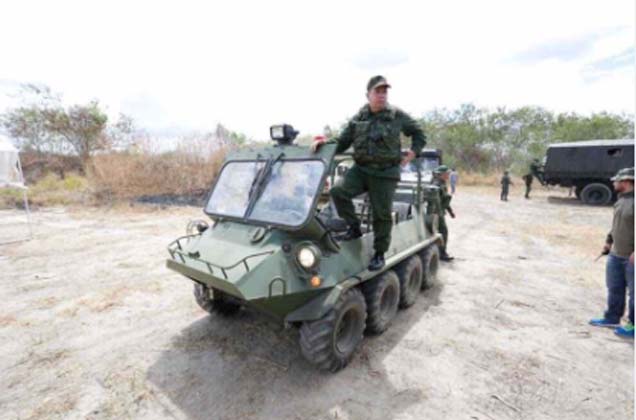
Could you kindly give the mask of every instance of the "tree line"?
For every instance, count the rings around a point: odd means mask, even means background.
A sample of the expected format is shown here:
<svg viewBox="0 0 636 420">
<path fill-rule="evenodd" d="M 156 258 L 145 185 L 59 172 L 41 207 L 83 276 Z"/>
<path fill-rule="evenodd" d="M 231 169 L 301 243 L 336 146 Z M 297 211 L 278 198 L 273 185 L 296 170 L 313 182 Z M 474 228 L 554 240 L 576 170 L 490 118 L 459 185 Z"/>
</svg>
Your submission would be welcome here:
<svg viewBox="0 0 636 420">
<path fill-rule="evenodd" d="M 502 107 L 494 110 L 476 107 L 472 104 L 464 104 L 455 109 L 435 109 L 423 115 L 419 121 L 427 136 L 427 147 L 439 148 L 443 151 L 444 163 L 465 171 L 488 172 L 509 169 L 519 172 L 526 170 L 528 163 L 534 158 L 541 158 L 550 143 L 595 139 L 611 139 L 634 138 L 634 115 L 601 112 L 585 115 L 574 113 L 555 113 L 542 107 L 530 106 L 510 109 Z M 144 131 L 136 127 L 132 118 L 123 114 L 115 121 L 110 121 L 103 108 L 98 101 L 68 106 L 63 106 L 60 95 L 52 93 L 49 88 L 35 85 L 24 85 L 20 94 L 21 104 L 0 114 L 0 127 L 16 140 L 20 149 L 51 154 L 74 155 L 78 157 L 84 170 L 95 152 L 113 150 L 121 151 L 129 150 L 137 138 L 144 136 Z M 217 142 L 219 147 L 240 147 L 252 141 L 242 133 L 231 131 L 219 124 L 214 132 L 203 136 L 211 142 Z M 301 143 L 310 143 L 312 136 L 306 135 L 297 140 Z M 325 126 L 325 133 L 336 136 L 337 131 Z"/>
<path fill-rule="evenodd" d="M 466 171 L 487 172 L 510 169 L 517 172 L 524 172 L 533 158 L 542 158 L 550 143 L 565 142 L 598 139 L 617 139 L 634 138 L 634 115 L 618 114 L 604 112 L 582 115 L 574 112 L 566 113 L 555 113 L 542 107 L 528 106 L 513 109 L 501 108 L 494 110 L 479 108 L 472 104 L 465 104 L 456 109 L 435 109 L 427 113 L 419 120 L 427 136 L 427 146 L 442 149 L 445 163 Z"/>
</svg>

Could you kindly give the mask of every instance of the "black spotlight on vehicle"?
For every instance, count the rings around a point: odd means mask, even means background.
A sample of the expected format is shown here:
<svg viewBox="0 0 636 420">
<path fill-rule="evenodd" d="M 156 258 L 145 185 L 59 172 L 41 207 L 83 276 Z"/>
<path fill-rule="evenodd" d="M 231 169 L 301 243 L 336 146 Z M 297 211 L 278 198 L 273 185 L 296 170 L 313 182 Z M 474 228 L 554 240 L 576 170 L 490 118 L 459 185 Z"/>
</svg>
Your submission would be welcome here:
<svg viewBox="0 0 636 420">
<path fill-rule="evenodd" d="M 270 135 L 272 139 L 277 142 L 279 146 L 291 145 L 299 133 L 298 131 L 294 130 L 293 126 L 286 124 L 276 125 L 270 127 Z"/>
</svg>

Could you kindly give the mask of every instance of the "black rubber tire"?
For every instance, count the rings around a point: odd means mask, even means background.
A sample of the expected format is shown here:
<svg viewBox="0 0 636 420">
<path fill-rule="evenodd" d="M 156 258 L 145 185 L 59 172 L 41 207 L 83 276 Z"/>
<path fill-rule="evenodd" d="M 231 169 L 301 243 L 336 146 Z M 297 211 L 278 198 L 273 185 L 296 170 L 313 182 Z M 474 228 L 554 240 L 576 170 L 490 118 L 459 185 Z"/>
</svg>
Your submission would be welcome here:
<svg viewBox="0 0 636 420">
<path fill-rule="evenodd" d="M 437 274 L 439 266 L 439 258 L 440 254 L 438 244 L 432 244 L 423 251 L 421 252 L 420 257 L 422 261 L 422 278 L 421 289 L 424 290 L 429 288 L 435 285 L 437 281 Z"/>
<path fill-rule="evenodd" d="M 201 284 L 195 283 L 194 288 L 194 294 L 197 304 L 203 309 L 209 313 L 217 313 L 224 316 L 230 316 L 236 314 L 241 309 L 241 305 L 234 302 L 229 301 L 223 292 L 213 289 L 211 297 L 210 295 L 209 288 Z"/>
<path fill-rule="evenodd" d="M 422 260 L 419 256 L 415 255 L 399 264 L 396 270 L 400 283 L 400 295 L 399 308 L 407 308 L 413 305 L 419 295 L 423 278 Z"/>
<path fill-rule="evenodd" d="M 581 199 L 585 204 L 592 205 L 604 205 L 609 203 L 612 199 L 612 189 L 608 186 L 602 183 L 590 183 L 585 186 L 581 191 L 580 195 Z"/>
<path fill-rule="evenodd" d="M 396 273 L 392 270 L 388 270 L 380 275 L 364 283 L 362 289 L 367 305 L 367 320 L 366 332 L 372 334 L 379 334 L 386 330 L 397 313 L 400 299 L 400 282 Z"/>
<path fill-rule="evenodd" d="M 365 300 L 360 290 L 354 287 L 341 294 L 334 306 L 324 317 L 318 320 L 303 322 L 300 331 L 300 344 L 301 352 L 305 358 L 319 369 L 325 371 L 335 372 L 345 367 L 349 362 L 362 339 L 367 314 Z"/>
</svg>

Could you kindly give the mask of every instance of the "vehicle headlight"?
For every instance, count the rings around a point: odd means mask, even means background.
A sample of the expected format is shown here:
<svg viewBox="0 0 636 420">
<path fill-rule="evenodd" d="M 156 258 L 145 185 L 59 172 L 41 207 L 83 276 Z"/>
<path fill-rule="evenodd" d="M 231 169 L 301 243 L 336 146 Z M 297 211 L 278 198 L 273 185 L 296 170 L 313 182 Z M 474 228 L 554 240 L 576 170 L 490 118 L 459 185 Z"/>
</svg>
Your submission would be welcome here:
<svg viewBox="0 0 636 420">
<path fill-rule="evenodd" d="M 319 250 L 312 246 L 302 246 L 298 251 L 297 255 L 297 259 L 299 263 L 303 268 L 308 269 L 313 268 L 317 266 L 320 258 Z"/>
</svg>

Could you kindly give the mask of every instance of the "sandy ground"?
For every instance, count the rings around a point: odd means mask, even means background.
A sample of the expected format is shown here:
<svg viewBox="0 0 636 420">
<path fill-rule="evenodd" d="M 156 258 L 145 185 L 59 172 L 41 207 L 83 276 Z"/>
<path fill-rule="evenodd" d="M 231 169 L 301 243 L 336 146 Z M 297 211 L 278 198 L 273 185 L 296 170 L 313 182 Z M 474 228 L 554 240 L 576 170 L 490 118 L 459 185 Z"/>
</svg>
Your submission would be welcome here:
<svg viewBox="0 0 636 420">
<path fill-rule="evenodd" d="M 279 419 L 628 419 L 634 416 L 633 343 L 616 338 L 611 330 L 588 327 L 587 319 L 602 314 L 604 299 L 604 260 L 594 262 L 611 220 L 611 207 L 593 208 L 580 205 L 561 191 L 537 191 L 532 201 L 523 200 L 519 188 L 513 189 L 510 202 L 501 203 L 494 189 L 460 189 L 453 202 L 459 218 L 450 221 L 450 250 L 458 259 L 441 267 L 441 284 L 421 295 L 415 306 L 400 312 L 389 330 L 381 336 L 366 338 L 350 366 L 335 375 L 316 372 L 299 354 L 296 330 L 283 330 L 248 311 L 231 320 L 208 315 L 194 304 L 191 283 L 165 268 L 166 244 L 183 233 L 187 221 L 203 214 L 197 208 L 68 209 L 41 210 L 34 214 L 36 239 L 0 247 L 0 419 L 104 418 Z M 23 226 L 13 226 L 23 215 L 16 211 L 1 211 L 0 240 L 27 233 Z"/>
</svg>

